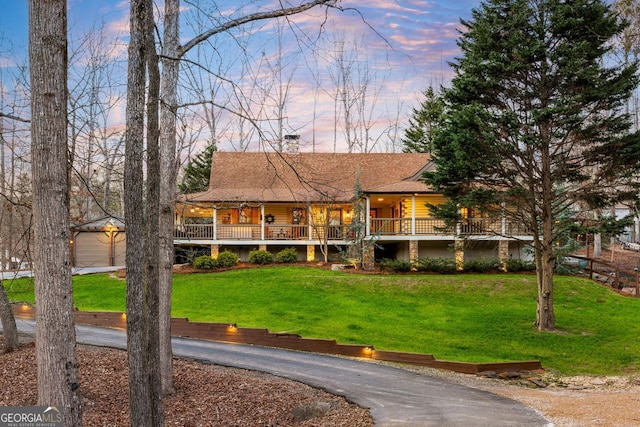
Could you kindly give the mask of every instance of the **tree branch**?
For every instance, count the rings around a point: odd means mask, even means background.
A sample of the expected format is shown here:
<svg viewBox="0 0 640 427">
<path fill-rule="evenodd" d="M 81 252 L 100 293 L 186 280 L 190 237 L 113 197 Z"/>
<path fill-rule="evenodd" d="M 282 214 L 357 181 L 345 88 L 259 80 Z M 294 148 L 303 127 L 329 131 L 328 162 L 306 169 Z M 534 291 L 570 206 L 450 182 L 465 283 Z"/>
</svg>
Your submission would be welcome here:
<svg viewBox="0 0 640 427">
<path fill-rule="evenodd" d="M 197 36 L 190 40 L 185 44 L 179 47 L 178 52 L 178 58 L 182 57 L 190 50 L 202 42 L 215 35 L 233 28 L 240 26 L 249 22 L 280 17 L 297 14 L 311 9 L 316 6 L 323 5 L 330 7 L 334 7 L 338 0 L 315 0 L 295 7 L 285 8 L 273 11 L 256 13 L 232 20 L 220 26 L 211 29 Z"/>
<path fill-rule="evenodd" d="M 13 116 L 15 115 L 8 114 L 1 112 L 0 113 L 0 117 L 5 117 L 9 119 L 19 121 L 24 123 L 28 123 L 32 122 L 28 119 L 25 119 L 18 116 Z"/>
</svg>

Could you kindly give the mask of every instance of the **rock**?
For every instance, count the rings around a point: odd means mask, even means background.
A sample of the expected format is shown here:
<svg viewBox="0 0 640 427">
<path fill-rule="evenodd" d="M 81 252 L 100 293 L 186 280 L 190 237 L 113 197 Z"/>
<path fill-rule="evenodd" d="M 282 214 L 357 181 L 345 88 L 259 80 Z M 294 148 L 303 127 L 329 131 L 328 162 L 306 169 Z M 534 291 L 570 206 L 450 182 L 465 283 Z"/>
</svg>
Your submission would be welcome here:
<svg viewBox="0 0 640 427">
<path fill-rule="evenodd" d="M 502 379 L 516 379 L 521 378 L 521 374 L 518 372 L 502 372 L 498 374 L 498 377 Z"/>
<path fill-rule="evenodd" d="M 332 264 L 331 266 L 331 270 L 336 271 L 343 271 L 349 269 L 354 269 L 355 267 L 354 265 L 348 264 Z"/>
<path fill-rule="evenodd" d="M 483 371 L 476 374 L 476 375 L 480 377 L 496 379 L 498 378 L 498 375 L 496 371 Z"/>
<path fill-rule="evenodd" d="M 294 422 L 302 422 L 314 418 L 320 418 L 325 416 L 332 408 L 331 403 L 318 401 L 310 404 L 299 403 L 294 407 L 293 412 Z"/>
<path fill-rule="evenodd" d="M 532 384 L 535 388 L 546 388 L 547 385 L 540 379 L 532 378 L 527 378 L 526 380 L 527 382 Z"/>
</svg>

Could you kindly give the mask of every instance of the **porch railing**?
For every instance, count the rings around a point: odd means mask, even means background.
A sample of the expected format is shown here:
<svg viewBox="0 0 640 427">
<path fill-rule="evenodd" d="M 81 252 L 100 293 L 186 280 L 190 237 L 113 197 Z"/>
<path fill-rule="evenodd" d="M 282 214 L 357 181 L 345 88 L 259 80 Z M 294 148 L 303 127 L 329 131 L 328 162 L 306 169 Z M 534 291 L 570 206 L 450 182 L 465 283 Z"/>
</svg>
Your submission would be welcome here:
<svg viewBox="0 0 640 427">
<path fill-rule="evenodd" d="M 184 225 L 180 225 L 175 228 L 174 235 L 175 239 L 198 240 L 205 240 L 214 239 L 214 229 L 212 224 L 188 224 Z"/>
<path fill-rule="evenodd" d="M 296 224 L 292 225 L 280 225 L 274 224 L 265 226 L 265 240 L 292 240 L 309 239 L 309 226 Z"/>
<path fill-rule="evenodd" d="M 176 226 L 174 238 L 182 240 L 262 240 L 264 235 L 264 240 L 293 240 L 322 239 L 325 234 L 325 226 L 311 226 L 303 224 L 265 224 L 263 233 L 261 224 L 216 224 L 214 233 L 214 224 L 186 224 Z M 387 236 L 405 236 L 414 235 L 421 236 L 454 235 L 458 233 L 472 236 L 501 235 L 503 226 L 502 221 L 488 218 L 473 218 L 463 221 L 456 227 L 447 227 L 444 221 L 432 218 L 416 218 L 414 223 L 411 218 L 370 218 L 370 235 Z M 326 235 L 329 240 L 343 240 L 348 238 L 349 225 L 327 226 Z M 518 224 L 508 221 L 504 224 L 507 235 L 527 235 L 531 234 Z"/>
</svg>

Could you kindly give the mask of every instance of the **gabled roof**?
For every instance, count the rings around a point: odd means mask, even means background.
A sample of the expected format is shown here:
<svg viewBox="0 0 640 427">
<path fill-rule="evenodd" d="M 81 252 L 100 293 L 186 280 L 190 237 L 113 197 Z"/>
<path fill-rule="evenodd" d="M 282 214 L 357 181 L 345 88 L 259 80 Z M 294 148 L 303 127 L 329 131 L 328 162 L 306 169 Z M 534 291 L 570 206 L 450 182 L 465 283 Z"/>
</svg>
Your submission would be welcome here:
<svg viewBox="0 0 640 427">
<path fill-rule="evenodd" d="M 73 225 L 71 229 L 75 231 L 103 231 L 109 227 L 115 230 L 120 231 L 125 231 L 125 226 L 124 221 L 121 217 L 111 216 L 108 215 L 103 217 L 99 218 L 80 224 Z"/>
<path fill-rule="evenodd" d="M 430 158 L 429 154 L 407 153 L 297 153 L 293 154 L 281 153 L 247 152 L 214 152 L 213 157 L 209 191 L 181 196 L 181 201 L 203 202 L 349 202 L 353 196 L 355 186 L 358 179 L 363 193 L 428 193 L 432 191 L 421 180 L 422 173 L 429 166 Z"/>
</svg>

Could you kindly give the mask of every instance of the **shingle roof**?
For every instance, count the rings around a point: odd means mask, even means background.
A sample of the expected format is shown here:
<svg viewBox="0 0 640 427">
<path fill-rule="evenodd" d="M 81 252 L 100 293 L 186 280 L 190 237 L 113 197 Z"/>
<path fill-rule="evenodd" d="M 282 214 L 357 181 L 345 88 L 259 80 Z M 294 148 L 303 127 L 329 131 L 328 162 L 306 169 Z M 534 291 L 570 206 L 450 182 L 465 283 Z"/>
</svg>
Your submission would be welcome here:
<svg viewBox="0 0 640 427">
<path fill-rule="evenodd" d="M 429 154 L 405 153 L 298 153 L 294 154 L 253 152 L 215 152 L 213 156 L 209 190 L 203 192 L 186 195 L 181 197 L 183 201 L 204 202 L 320 202 L 324 201 L 347 202 L 352 198 L 357 177 L 364 193 L 427 193 L 432 191 L 421 181 L 421 174 L 431 161 Z"/>
</svg>

